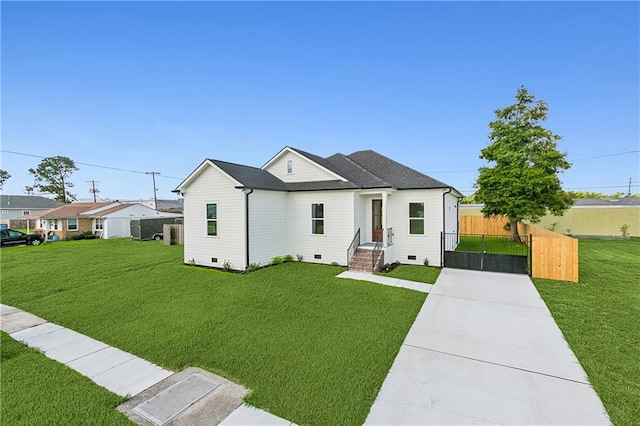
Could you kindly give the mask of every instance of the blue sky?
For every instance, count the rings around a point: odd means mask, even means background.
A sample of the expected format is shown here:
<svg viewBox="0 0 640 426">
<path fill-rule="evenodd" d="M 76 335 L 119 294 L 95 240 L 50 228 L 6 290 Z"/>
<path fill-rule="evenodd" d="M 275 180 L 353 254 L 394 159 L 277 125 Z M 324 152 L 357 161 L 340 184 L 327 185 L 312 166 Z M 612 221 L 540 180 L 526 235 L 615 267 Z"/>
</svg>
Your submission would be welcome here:
<svg viewBox="0 0 640 426">
<path fill-rule="evenodd" d="M 3 2 L 2 7 L 2 168 L 11 174 L 3 193 L 20 194 L 34 181 L 26 169 L 35 168 L 41 159 L 5 152 L 9 151 L 41 156 L 65 155 L 77 162 L 137 171 L 161 171 L 157 184 L 159 198 L 176 198 L 170 191 L 206 157 L 260 167 L 286 144 L 323 156 L 372 149 L 471 194 L 481 151 L 488 142 L 489 125 L 495 109 L 511 104 L 517 88 L 523 85 L 550 105 L 547 127 L 564 137 L 559 147 L 575 165 L 561 176 L 565 188 L 611 193 L 625 190 L 630 176 L 633 182 L 632 192 L 640 192 L 639 3 L 403 2 L 234 3 L 212 2 Z M 152 198 L 151 176 L 79 164 L 72 180 L 79 198 L 91 198 L 89 180 L 99 181 L 100 197 L 114 199 Z"/>
</svg>

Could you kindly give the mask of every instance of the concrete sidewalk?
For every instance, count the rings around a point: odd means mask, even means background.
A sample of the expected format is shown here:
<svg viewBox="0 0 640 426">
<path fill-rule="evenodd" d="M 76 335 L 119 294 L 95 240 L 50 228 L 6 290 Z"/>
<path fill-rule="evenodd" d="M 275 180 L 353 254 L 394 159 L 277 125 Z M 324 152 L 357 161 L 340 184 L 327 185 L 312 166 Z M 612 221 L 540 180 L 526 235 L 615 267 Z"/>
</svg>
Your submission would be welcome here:
<svg viewBox="0 0 640 426">
<path fill-rule="evenodd" d="M 170 420 L 172 424 L 205 425 L 219 424 L 228 426 L 239 425 L 266 425 L 291 426 L 290 422 L 262 410 L 242 405 L 242 399 L 248 390 L 223 378 L 198 369 L 177 373 L 160 367 L 145 360 L 96 340 L 13 307 L 0 304 L 0 328 L 14 339 L 41 350 L 46 356 L 68 366 L 115 394 L 134 397 L 118 408 L 139 424 L 164 424 Z M 163 413 L 165 420 L 153 421 L 159 417 L 141 417 L 141 407 L 152 405 L 156 401 L 154 410 L 147 409 L 151 413 Z M 203 390 L 187 383 L 195 378 L 210 385 Z"/>
<path fill-rule="evenodd" d="M 431 284 L 424 283 L 406 280 L 390 277 L 382 276 L 367 272 L 353 271 L 345 271 L 335 277 L 340 278 L 352 279 L 356 280 L 367 281 L 389 286 L 405 288 L 418 291 L 425 293 L 429 293 L 433 285 Z"/>
<path fill-rule="evenodd" d="M 408 334 L 367 418 L 366 424 L 561 424 L 566 425 L 611 424 L 601 402 L 529 277 L 522 275 L 444 269 L 432 289 Z"/>
</svg>

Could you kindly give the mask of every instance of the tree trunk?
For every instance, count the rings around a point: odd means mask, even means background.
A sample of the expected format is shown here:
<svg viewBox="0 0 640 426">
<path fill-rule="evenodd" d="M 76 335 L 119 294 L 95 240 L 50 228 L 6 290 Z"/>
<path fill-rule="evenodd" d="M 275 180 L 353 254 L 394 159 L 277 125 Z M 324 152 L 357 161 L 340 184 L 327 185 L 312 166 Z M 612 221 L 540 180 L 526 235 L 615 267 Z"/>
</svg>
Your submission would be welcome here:
<svg viewBox="0 0 640 426">
<path fill-rule="evenodd" d="M 518 222 L 520 221 L 510 219 L 510 229 L 511 233 L 510 237 L 510 241 L 521 243 L 522 242 L 518 231 Z"/>
</svg>

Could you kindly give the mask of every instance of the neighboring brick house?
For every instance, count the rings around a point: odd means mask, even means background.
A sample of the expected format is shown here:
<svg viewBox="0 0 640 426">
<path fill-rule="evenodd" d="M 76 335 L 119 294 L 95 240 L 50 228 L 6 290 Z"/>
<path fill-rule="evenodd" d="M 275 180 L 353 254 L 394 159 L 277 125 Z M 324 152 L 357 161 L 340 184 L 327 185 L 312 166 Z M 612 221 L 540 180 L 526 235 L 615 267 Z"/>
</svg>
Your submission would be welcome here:
<svg viewBox="0 0 640 426">
<path fill-rule="evenodd" d="M 38 218 L 37 227 L 43 229 L 49 234 L 57 235 L 61 239 L 67 239 L 84 232 L 93 232 L 93 226 L 92 219 L 81 215 L 85 212 L 114 204 L 110 202 L 86 203 L 80 202 L 69 204 L 33 215 Z"/>
<path fill-rule="evenodd" d="M 133 204 L 116 202 L 76 202 L 30 216 L 37 219 L 37 227 L 44 230 L 48 235 L 52 234 L 61 239 L 68 239 L 82 233 L 89 232 L 101 238 L 125 238 L 131 236 L 130 223 L 131 219 L 150 218 L 178 218 L 182 215 L 156 211 L 151 208 L 138 203 Z"/>
</svg>

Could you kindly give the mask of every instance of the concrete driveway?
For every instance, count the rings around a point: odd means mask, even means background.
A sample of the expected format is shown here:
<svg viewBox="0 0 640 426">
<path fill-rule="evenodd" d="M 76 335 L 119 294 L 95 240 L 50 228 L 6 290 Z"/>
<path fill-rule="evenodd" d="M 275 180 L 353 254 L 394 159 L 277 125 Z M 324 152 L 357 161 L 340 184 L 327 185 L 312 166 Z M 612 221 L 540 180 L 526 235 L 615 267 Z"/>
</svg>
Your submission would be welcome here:
<svg viewBox="0 0 640 426">
<path fill-rule="evenodd" d="M 559 424 L 566 425 L 611 424 L 601 402 L 529 277 L 522 275 L 481 272 L 445 268 L 427 298 L 400 350 L 367 419 L 366 424 Z"/>
</svg>

